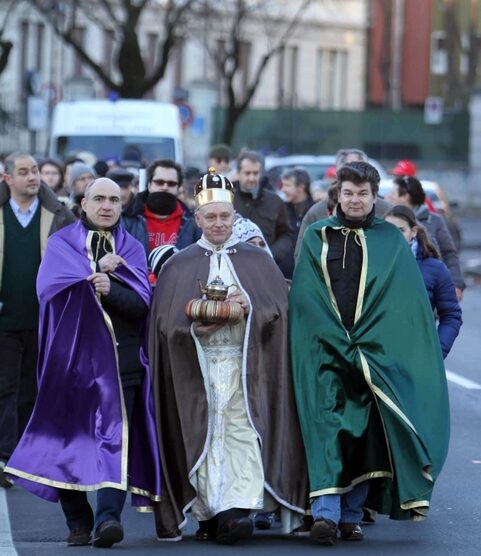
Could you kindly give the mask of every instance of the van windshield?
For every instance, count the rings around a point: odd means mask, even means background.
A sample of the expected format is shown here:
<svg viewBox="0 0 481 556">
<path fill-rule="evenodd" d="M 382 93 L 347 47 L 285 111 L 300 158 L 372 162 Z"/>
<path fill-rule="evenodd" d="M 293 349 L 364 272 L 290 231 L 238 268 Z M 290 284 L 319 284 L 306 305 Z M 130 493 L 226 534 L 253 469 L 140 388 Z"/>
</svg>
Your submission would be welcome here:
<svg viewBox="0 0 481 556">
<path fill-rule="evenodd" d="M 82 135 L 80 136 L 59 136 L 56 140 L 56 157 L 63 159 L 73 156 L 82 151 L 87 151 L 93 153 L 98 160 L 118 159 L 120 161 L 125 160 L 136 161 L 135 152 L 140 153 L 140 161 L 149 162 L 160 158 L 175 159 L 175 146 L 174 139 L 162 137 L 122 136 L 90 136 Z"/>
</svg>

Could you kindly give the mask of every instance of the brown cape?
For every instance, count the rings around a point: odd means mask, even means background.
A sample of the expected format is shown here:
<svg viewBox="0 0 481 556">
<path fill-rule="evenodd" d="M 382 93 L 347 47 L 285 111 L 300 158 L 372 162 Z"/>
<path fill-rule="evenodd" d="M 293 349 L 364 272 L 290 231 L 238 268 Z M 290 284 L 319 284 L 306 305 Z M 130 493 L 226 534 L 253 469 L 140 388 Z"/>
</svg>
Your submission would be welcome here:
<svg viewBox="0 0 481 556">
<path fill-rule="evenodd" d="M 161 536 L 178 528 L 185 520 L 185 512 L 193 503 L 196 493 L 189 480 L 198 468 L 205 454 L 208 414 L 207 399 L 194 341 L 190 333 L 190 322 L 185 315 L 184 308 L 189 299 L 200 297 L 198 278 L 205 284 L 209 275 L 210 251 L 195 244 L 174 255 L 163 267 L 154 292 L 149 331 L 149 356 L 152 375 L 163 477 L 161 502 L 155 506 L 157 534 Z M 252 307 L 247 353 L 246 379 L 247 411 L 260 437 L 266 489 L 285 507 L 300 513 L 306 508 L 308 487 L 305 456 L 293 391 L 287 335 L 287 289 L 285 281 L 274 260 L 261 249 L 239 242 L 228 252 L 242 289 L 248 294 Z"/>
</svg>

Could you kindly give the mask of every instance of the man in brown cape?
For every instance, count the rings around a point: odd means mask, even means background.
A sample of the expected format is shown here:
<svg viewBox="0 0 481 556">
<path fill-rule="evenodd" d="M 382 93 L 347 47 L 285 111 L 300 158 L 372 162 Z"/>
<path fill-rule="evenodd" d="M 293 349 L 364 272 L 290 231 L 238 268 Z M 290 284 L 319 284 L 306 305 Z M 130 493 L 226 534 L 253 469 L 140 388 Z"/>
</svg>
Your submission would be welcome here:
<svg viewBox="0 0 481 556">
<path fill-rule="evenodd" d="M 216 540 L 224 545 L 251 537 L 253 526 L 249 514 L 253 511 L 272 511 L 279 507 L 285 532 L 297 526 L 306 506 L 307 489 L 305 459 L 293 394 L 287 339 L 287 288 L 281 273 L 271 257 L 262 250 L 239 241 L 232 231 L 234 215 L 232 186 L 228 179 L 213 173 L 213 169 L 196 186 L 196 224 L 204 231 L 200 240 L 172 257 L 163 267 L 159 276 L 152 306 L 149 339 L 149 355 L 152 372 L 163 473 L 163 500 L 155 507 L 157 532 L 160 540 L 180 540 L 188 509 L 199 523 L 197 540 Z M 239 303 L 245 313 L 238 322 L 226 324 L 192 323 L 183 310 L 190 299 L 199 297 L 199 279 L 204 285 L 219 277 L 229 287 L 228 300 Z"/>
</svg>

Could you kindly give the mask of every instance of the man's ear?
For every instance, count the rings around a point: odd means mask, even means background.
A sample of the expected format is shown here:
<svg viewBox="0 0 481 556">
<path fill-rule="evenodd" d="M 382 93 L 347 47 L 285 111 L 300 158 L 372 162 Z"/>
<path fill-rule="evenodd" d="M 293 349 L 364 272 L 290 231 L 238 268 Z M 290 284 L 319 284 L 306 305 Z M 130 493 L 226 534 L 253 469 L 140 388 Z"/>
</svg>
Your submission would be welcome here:
<svg viewBox="0 0 481 556">
<path fill-rule="evenodd" d="M 82 210 L 86 211 L 85 210 L 85 208 L 86 200 L 85 195 L 81 200 L 81 204 Z"/>
</svg>

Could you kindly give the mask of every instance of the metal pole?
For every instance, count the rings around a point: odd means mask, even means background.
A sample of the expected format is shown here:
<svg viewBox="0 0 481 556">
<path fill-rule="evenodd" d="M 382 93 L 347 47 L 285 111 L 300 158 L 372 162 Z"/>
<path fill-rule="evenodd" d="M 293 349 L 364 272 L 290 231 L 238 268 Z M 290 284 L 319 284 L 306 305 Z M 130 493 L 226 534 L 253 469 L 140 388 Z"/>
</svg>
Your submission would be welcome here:
<svg viewBox="0 0 481 556">
<path fill-rule="evenodd" d="M 404 0 L 394 0 L 393 25 L 393 31 L 392 50 L 391 81 L 390 102 L 392 110 L 399 111 L 402 104 L 401 100 L 402 84 L 401 74 L 402 70 L 403 37 L 404 25 Z"/>
</svg>

